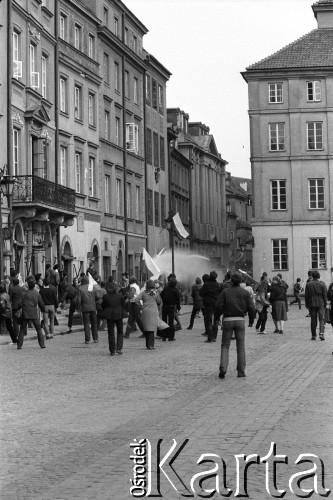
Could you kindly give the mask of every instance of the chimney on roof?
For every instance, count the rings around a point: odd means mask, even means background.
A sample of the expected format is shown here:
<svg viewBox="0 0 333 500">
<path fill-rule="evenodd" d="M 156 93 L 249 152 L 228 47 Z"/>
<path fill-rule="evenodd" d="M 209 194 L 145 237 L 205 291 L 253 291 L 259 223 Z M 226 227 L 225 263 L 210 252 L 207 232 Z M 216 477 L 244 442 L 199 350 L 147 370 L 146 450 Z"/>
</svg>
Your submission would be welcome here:
<svg viewBox="0 0 333 500">
<path fill-rule="evenodd" d="M 311 6 L 318 24 L 318 29 L 329 28 L 333 28 L 333 0 L 320 0 Z"/>
</svg>

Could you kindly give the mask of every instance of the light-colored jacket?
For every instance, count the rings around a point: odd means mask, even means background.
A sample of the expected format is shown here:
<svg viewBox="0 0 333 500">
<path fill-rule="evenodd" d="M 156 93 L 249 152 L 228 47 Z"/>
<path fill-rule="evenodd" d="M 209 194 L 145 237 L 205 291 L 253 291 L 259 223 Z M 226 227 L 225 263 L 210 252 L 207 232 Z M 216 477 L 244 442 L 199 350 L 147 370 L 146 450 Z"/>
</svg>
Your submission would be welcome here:
<svg viewBox="0 0 333 500">
<path fill-rule="evenodd" d="M 159 320 L 159 313 L 158 309 L 157 300 L 159 300 L 159 294 L 155 293 L 148 293 L 142 290 L 136 298 L 137 300 L 141 300 L 143 305 L 142 310 L 141 317 L 144 329 L 144 331 L 151 331 L 156 332 Z"/>
</svg>

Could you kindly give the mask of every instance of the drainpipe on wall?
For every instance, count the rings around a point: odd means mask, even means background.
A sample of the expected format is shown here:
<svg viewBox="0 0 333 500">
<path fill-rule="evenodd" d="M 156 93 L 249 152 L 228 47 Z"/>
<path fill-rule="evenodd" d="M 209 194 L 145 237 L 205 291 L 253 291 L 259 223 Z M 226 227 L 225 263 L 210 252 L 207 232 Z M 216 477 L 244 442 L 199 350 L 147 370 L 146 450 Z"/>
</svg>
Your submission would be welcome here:
<svg viewBox="0 0 333 500">
<path fill-rule="evenodd" d="M 55 21 L 54 26 L 56 43 L 54 53 L 55 83 L 55 150 L 54 154 L 55 162 L 55 183 L 58 184 L 58 169 L 59 147 L 59 56 L 58 43 L 59 39 L 58 35 L 59 13 L 59 5 L 58 0 L 55 0 Z M 57 261 L 57 262 L 60 267 L 61 259 L 60 236 L 60 226 L 58 226 L 56 230 Z"/>
<path fill-rule="evenodd" d="M 192 176 L 194 165 L 192 161 L 192 164 L 189 169 L 189 229 L 190 234 L 189 238 L 190 242 L 190 250 L 192 250 L 193 246 L 193 223 L 192 196 Z"/>
<path fill-rule="evenodd" d="M 128 272 L 128 238 L 127 199 L 127 160 L 126 137 L 126 108 L 125 85 L 125 66 L 126 58 L 124 54 L 122 57 L 122 94 L 123 116 L 123 160 L 124 176 L 123 174 L 124 184 L 123 190 L 124 196 L 124 214 L 125 246 L 125 271 Z M 125 12 L 122 15 L 122 39 L 124 44 L 125 38 Z"/>
<path fill-rule="evenodd" d="M 7 34 L 7 166 L 8 170 L 7 171 L 10 176 L 13 175 L 12 148 L 12 122 L 11 118 L 12 108 L 12 77 L 13 73 L 12 52 L 12 0 L 8 0 L 7 7 L 7 25 L 8 29 Z M 8 196 L 9 218 L 9 227 L 13 232 L 13 219 L 12 196 Z M 10 240 L 10 248 L 11 252 L 10 257 L 10 269 L 13 265 L 13 233 Z M 0 266 L 4 266 L 2 262 Z"/>
<path fill-rule="evenodd" d="M 144 184 L 144 188 L 145 210 L 145 217 L 146 239 L 146 249 L 149 254 L 149 246 L 148 225 L 148 221 L 147 198 L 147 191 L 148 187 L 147 182 L 148 175 L 147 156 L 146 133 L 146 70 L 143 73 L 143 126 L 144 148 L 144 171 L 145 175 Z"/>
</svg>

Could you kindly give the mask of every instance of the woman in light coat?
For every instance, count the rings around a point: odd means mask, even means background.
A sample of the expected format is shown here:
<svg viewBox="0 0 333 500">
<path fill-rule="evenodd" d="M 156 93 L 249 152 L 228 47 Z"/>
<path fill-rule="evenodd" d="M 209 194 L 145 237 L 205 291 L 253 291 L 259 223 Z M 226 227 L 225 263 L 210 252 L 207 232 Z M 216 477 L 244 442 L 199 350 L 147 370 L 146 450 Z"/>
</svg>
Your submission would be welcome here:
<svg viewBox="0 0 333 500">
<path fill-rule="evenodd" d="M 158 307 L 161 303 L 161 299 L 159 294 L 155 287 L 155 282 L 152 280 L 148 280 L 146 283 L 146 289 L 139 293 L 136 298 L 138 302 L 141 300 L 143 305 L 142 308 L 141 318 L 143 325 L 144 329 L 144 333 L 146 340 L 146 346 L 148 350 L 155 349 L 154 345 L 154 341 L 155 333 L 157 329 L 159 321 L 159 312 Z"/>
</svg>

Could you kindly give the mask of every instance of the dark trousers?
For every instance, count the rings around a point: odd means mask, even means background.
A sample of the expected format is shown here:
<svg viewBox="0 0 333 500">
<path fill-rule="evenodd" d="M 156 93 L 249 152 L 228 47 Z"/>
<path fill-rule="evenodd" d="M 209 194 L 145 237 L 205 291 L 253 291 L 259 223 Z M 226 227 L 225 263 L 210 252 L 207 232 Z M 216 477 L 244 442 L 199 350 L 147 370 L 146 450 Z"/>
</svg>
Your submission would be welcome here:
<svg viewBox="0 0 333 500">
<path fill-rule="evenodd" d="M 299 309 L 301 309 L 301 299 L 299 294 L 297 293 L 295 293 L 294 296 L 295 296 L 295 300 L 291 302 L 290 301 L 290 305 L 297 303 L 299 305 Z"/>
<path fill-rule="evenodd" d="M 168 324 L 169 328 L 162 330 L 162 339 L 165 340 L 168 338 L 169 341 L 174 339 L 175 333 L 174 323 L 175 315 L 175 305 L 169 305 L 163 304 L 162 309 L 162 320 Z"/>
<path fill-rule="evenodd" d="M 194 322 L 194 320 L 196 316 L 196 314 L 200 312 L 201 309 L 204 318 L 205 312 L 204 308 L 197 308 L 193 307 L 191 314 L 189 328 L 193 328 Z"/>
<path fill-rule="evenodd" d="M 0 316 L 0 323 L 5 322 L 6 327 L 10 335 L 11 339 L 13 343 L 17 343 L 17 340 L 18 336 L 15 330 L 14 329 L 12 319 L 11 317 L 6 318 L 2 316 Z"/>
<path fill-rule="evenodd" d="M 208 341 L 211 341 L 216 340 L 218 331 L 218 326 L 220 315 L 215 314 L 215 307 L 212 305 L 210 305 L 205 307 L 205 322 L 206 332 L 208 336 Z"/>
<path fill-rule="evenodd" d="M 39 319 L 26 319 L 24 318 L 21 325 L 18 338 L 17 343 L 18 348 L 21 348 L 23 344 L 24 338 L 25 333 L 27 328 L 28 322 L 31 322 L 34 326 L 36 330 L 37 334 L 38 342 L 40 346 L 40 347 L 44 347 L 44 337 Z"/>
<path fill-rule="evenodd" d="M 319 320 L 319 330 L 320 334 L 324 334 L 325 322 L 324 324 L 325 307 L 310 307 L 309 310 L 311 318 L 311 333 L 313 337 L 316 337 L 317 320 L 317 316 Z"/>
<path fill-rule="evenodd" d="M 70 302 L 69 312 L 68 321 L 68 325 L 69 329 L 71 329 L 73 324 L 73 316 L 76 309 L 76 305 L 71 303 Z"/>
<path fill-rule="evenodd" d="M 154 331 L 146 331 L 144 332 L 146 340 L 146 345 L 147 349 L 154 347 Z"/>
<path fill-rule="evenodd" d="M 255 327 L 257 329 L 261 328 L 260 329 L 261 332 L 265 331 L 265 328 L 267 320 L 267 313 L 268 307 L 266 307 L 264 306 L 261 312 L 258 311 L 259 316 Z"/>
<path fill-rule="evenodd" d="M 96 311 L 90 311 L 86 312 L 82 312 L 84 329 L 85 337 L 85 341 L 90 341 L 90 323 L 91 325 L 91 332 L 93 340 L 98 340 L 97 323 L 97 316 Z"/>
<path fill-rule="evenodd" d="M 109 350 L 111 354 L 114 354 L 116 350 L 121 351 L 123 347 L 123 323 L 122 319 L 117 319 L 119 320 L 107 320 Z M 115 343 L 115 333 L 114 331 L 116 325 L 117 333 L 117 339 Z"/>
<path fill-rule="evenodd" d="M 224 321 L 222 325 L 222 337 L 221 350 L 220 367 L 220 371 L 226 373 L 228 368 L 229 360 L 229 353 L 230 341 L 234 332 L 236 340 L 237 358 L 237 371 L 244 376 L 245 372 L 246 363 L 245 354 L 245 320 L 235 320 L 233 321 Z"/>
<path fill-rule="evenodd" d="M 125 331 L 126 336 L 129 336 L 130 332 L 135 330 L 135 324 L 136 322 L 141 332 L 144 333 L 144 328 L 142 323 L 140 310 L 140 306 L 138 303 L 134 302 L 130 302 L 129 305 L 129 315 L 127 324 L 126 333 Z"/>
</svg>

